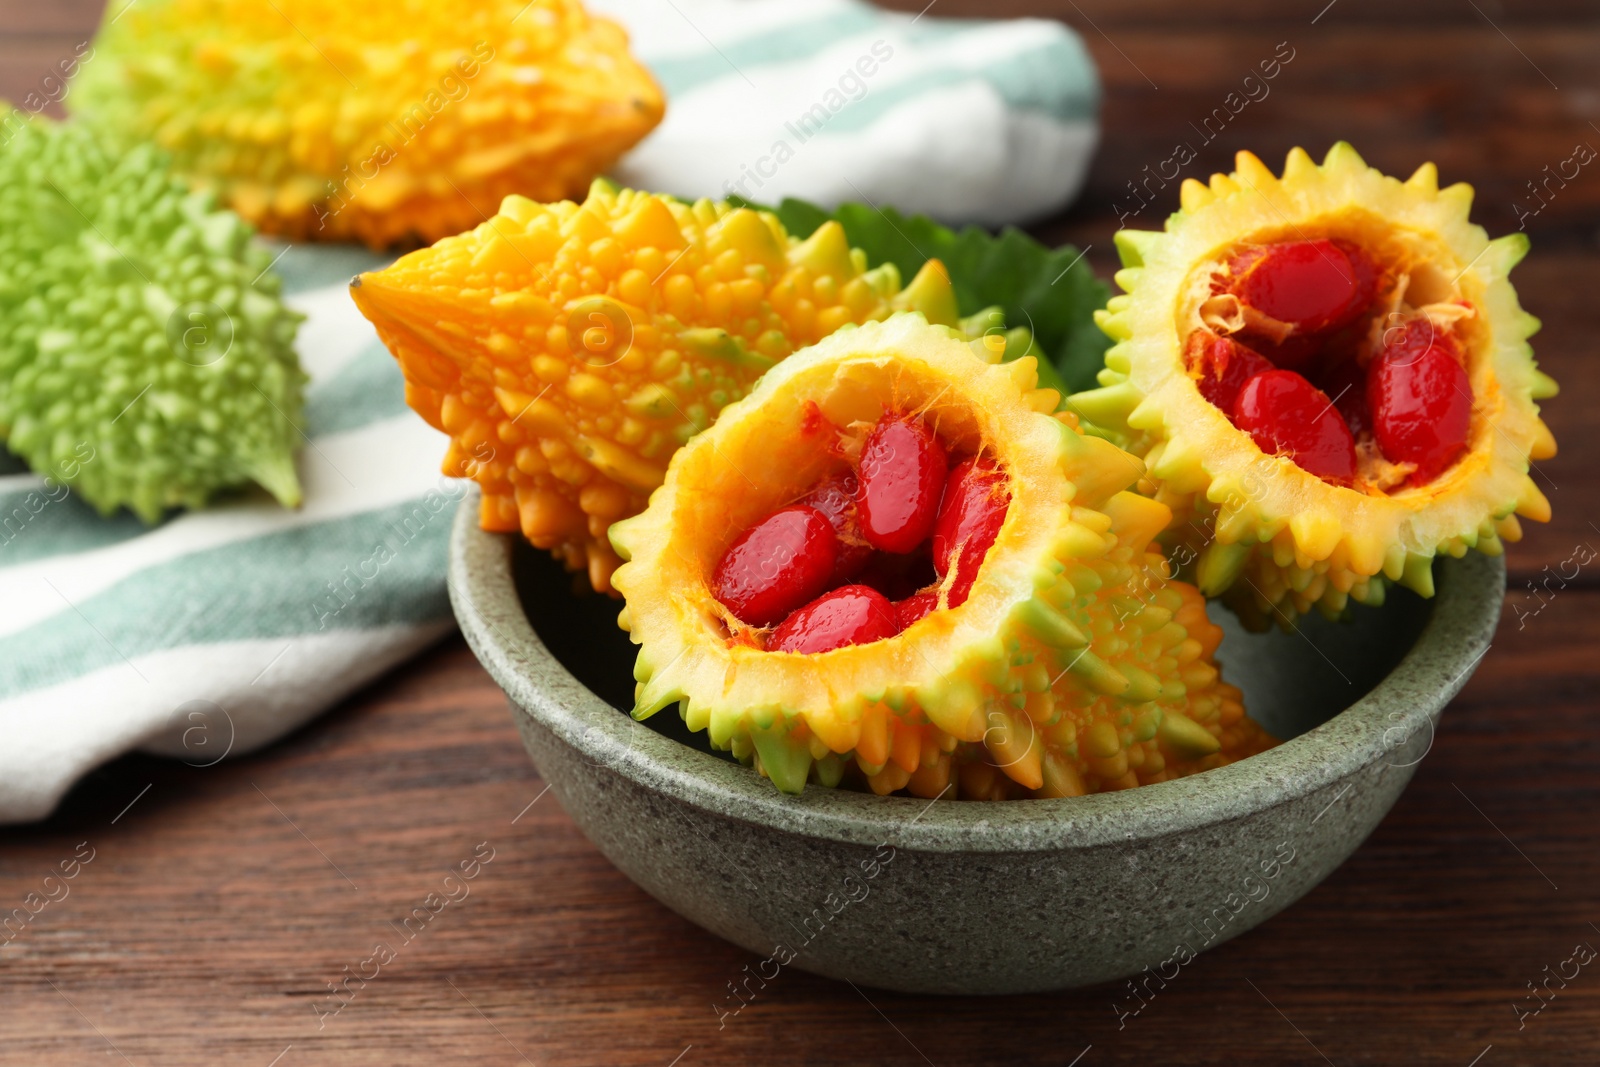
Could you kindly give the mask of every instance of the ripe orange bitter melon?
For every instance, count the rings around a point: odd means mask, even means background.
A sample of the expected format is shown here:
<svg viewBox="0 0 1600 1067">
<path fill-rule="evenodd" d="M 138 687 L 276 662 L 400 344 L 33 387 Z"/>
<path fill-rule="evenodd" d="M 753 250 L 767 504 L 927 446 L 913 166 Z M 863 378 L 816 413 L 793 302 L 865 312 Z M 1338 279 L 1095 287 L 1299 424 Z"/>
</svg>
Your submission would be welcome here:
<svg viewBox="0 0 1600 1067">
<path fill-rule="evenodd" d="M 1072 396 L 1071 408 L 1104 428 L 1149 464 L 1143 489 L 1173 508 L 1178 523 L 1168 537 L 1193 564 L 1192 577 L 1208 595 L 1224 595 L 1248 623 L 1285 625 L 1312 608 L 1336 617 L 1350 601 L 1379 604 L 1390 581 L 1431 596 L 1433 558 L 1475 549 L 1494 554 L 1521 534 L 1517 516 L 1545 522 L 1550 511 L 1534 464 L 1555 454 L 1555 440 L 1539 415 L 1538 401 L 1556 395 L 1556 383 L 1537 369 L 1527 340 L 1539 322 L 1521 308 L 1507 276 L 1529 247 L 1522 233 L 1493 240 L 1467 219 L 1473 191 L 1463 183 L 1441 189 L 1432 163 L 1402 182 L 1368 167 L 1349 145 L 1340 143 L 1319 164 L 1295 148 L 1279 177 L 1250 153 L 1239 153 L 1235 172 L 1182 186 L 1182 207 L 1159 232 L 1120 230 L 1121 288 L 1098 320 L 1114 341 L 1097 389 Z"/>
<path fill-rule="evenodd" d="M 1139 461 L 1105 440 L 1082 434 L 1054 390 L 1039 388 L 1033 356 L 1002 363 L 996 350 L 913 313 L 842 330 L 780 364 L 674 456 L 646 511 L 611 527 L 611 538 L 625 559 L 614 580 L 627 602 L 620 619 L 638 648 L 636 716 L 646 717 L 676 703 L 689 727 L 756 767 L 785 792 L 798 793 L 808 781 L 935 797 L 950 789 L 969 798 L 1062 797 L 1156 782 L 1222 765 L 1273 743 L 1244 713 L 1238 690 L 1221 681 L 1214 659 L 1221 631 L 1206 619 L 1203 599 L 1192 586 L 1173 580 L 1153 539 L 1171 519 L 1166 505 L 1125 490 L 1144 470 Z M 850 463 L 855 432 L 893 413 L 921 421 L 953 457 L 972 456 L 998 472 L 1008 504 L 964 599 L 955 603 L 955 567 L 921 593 L 936 601 L 926 614 L 864 640 L 817 652 L 772 650 L 794 618 L 774 628 L 744 626 L 719 596 L 714 576 L 741 532 L 799 501 Z"/>
<path fill-rule="evenodd" d="M 825 224 L 803 242 L 790 237 L 772 214 L 705 200 L 693 204 L 595 182 L 585 201 L 541 204 L 517 195 L 506 198 L 498 214 L 474 229 L 403 257 L 391 267 L 357 277 L 350 292 L 403 367 L 410 406 L 452 439 L 443 472 L 476 480 L 483 489 L 481 520 L 485 530 L 517 530 L 607 591 L 617 558 L 606 536 L 611 522 L 641 511 L 674 452 L 779 360 L 844 326 L 915 308 L 937 323 L 957 324 L 955 297 L 941 265 L 933 260 L 906 286 L 892 263 L 869 270 L 836 221 Z"/>
<path fill-rule="evenodd" d="M 396 0 L 381 4 L 331 4 L 310 0 L 126 0 L 112 5 L 67 105 L 79 116 L 129 145 L 152 140 L 172 154 L 179 172 L 266 232 L 298 240 L 362 240 L 375 247 L 444 237 L 480 222 L 504 196 L 515 192 L 548 201 L 576 195 L 659 122 L 665 107 L 660 88 L 630 53 L 621 27 L 588 14 L 576 0 Z"/>
</svg>

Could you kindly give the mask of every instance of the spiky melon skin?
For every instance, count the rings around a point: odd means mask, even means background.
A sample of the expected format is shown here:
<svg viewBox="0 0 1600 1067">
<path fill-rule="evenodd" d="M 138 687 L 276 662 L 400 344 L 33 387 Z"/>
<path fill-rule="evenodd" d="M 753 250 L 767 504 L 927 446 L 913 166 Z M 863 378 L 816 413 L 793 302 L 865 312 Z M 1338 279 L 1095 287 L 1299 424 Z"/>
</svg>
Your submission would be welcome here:
<svg viewBox="0 0 1600 1067">
<path fill-rule="evenodd" d="M 411 407 L 452 439 L 442 470 L 449 476 L 474 478 L 483 489 L 481 523 L 486 530 L 515 531 L 588 575 L 595 589 L 607 592 L 618 559 L 606 537 L 611 522 L 642 510 L 673 453 L 781 358 L 843 326 L 885 317 L 898 308 L 916 308 L 945 323 L 956 322 L 955 297 L 940 264 L 931 261 L 905 290 L 893 264 L 869 271 L 836 222 L 827 223 L 802 243 L 788 235 L 774 215 L 703 200 L 692 205 L 596 182 L 583 204 L 507 198 L 498 215 L 472 230 L 406 256 L 387 269 L 356 278 L 351 295 L 401 364 Z"/>
<path fill-rule="evenodd" d="M 620 620 L 639 647 L 636 716 L 643 718 L 677 702 L 689 728 L 754 764 L 784 792 L 798 793 L 809 779 L 834 786 L 848 774 L 881 794 L 901 789 L 934 798 L 953 785 L 966 797 L 1065 796 L 1156 781 L 1218 765 L 1271 743 L 1244 715 L 1237 690 L 1221 682 L 1212 658 L 1221 633 L 1206 620 L 1199 593 L 1168 580 L 1165 562 L 1151 541 L 1171 517 L 1166 506 L 1123 490 L 1142 473 L 1138 461 L 1107 442 L 1078 433 L 1071 415 L 1053 416 L 1059 395 L 1038 387 L 1034 358 L 995 363 L 992 351 L 910 313 L 839 332 L 779 365 L 675 456 L 647 511 L 612 527 L 611 538 L 626 560 L 613 579 L 628 601 Z M 1006 519 L 965 604 L 937 609 L 894 638 L 819 654 L 767 652 L 732 634 L 707 578 L 732 540 L 761 517 L 798 497 L 841 462 L 807 428 L 816 410 L 835 425 L 872 424 L 889 407 L 919 413 L 954 451 L 989 456 L 1006 472 L 1010 499 Z"/>
<path fill-rule="evenodd" d="M 302 317 L 284 306 L 268 252 L 251 244 L 249 226 L 172 177 L 164 154 L 150 145 L 117 154 L 78 123 L 59 124 L 13 112 L 7 117 L 0 152 L 0 437 L 36 471 L 70 485 L 102 513 L 126 506 L 151 523 L 169 507 L 201 508 L 216 491 L 256 481 L 289 507 L 302 498 L 294 463 L 305 378 L 291 344 Z"/>
<path fill-rule="evenodd" d="M 380 4 L 330 4 L 312 0 L 130 0 L 113 6 L 68 103 L 73 111 L 131 144 L 152 139 L 173 154 L 182 173 L 265 231 L 298 240 L 361 240 L 376 248 L 415 240 L 432 241 L 477 224 L 511 192 L 549 201 L 575 196 L 657 124 L 665 111 L 661 89 L 629 53 L 625 33 L 614 22 L 589 16 L 576 0 L 490 0 L 472 3 L 405 0 Z"/>
<path fill-rule="evenodd" d="M 1167 540 L 1204 593 L 1223 596 L 1249 625 L 1291 624 L 1313 608 L 1333 618 L 1351 601 L 1381 604 L 1389 581 L 1432 595 L 1431 561 L 1440 553 L 1460 556 L 1471 548 L 1498 555 L 1504 541 L 1521 537 L 1517 516 L 1547 521 L 1550 507 L 1529 474 L 1530 462 L 1554 456 L 1555 444 L 1535 401 L 1556 395 L 1556 383 L 1537 369 L 1528 340 L 1540 323 L 1521 308 L 1508 273 L 1527 252 L 1526 236 L 1513 234 L 1494 240 L 1468 219 L 1473 190 L 1463 183 L 1439 190 L 1435 166 L 1426 163 L 1405 183 L 1369 168 L 1349 144 L 1339 143 L 1319 166 L 1300 148 L 1290 152 L 1281 179 L 1249 152 L 1238 154 L 1235 173 L 1213 175 L 1208 186 L 1191 179 L 1182 186 L 1182 209 L 1167 220 L 1164 231 L 1119 231 L 1116 240 L 1124 266 L 1115 279 L 1124 291 L 1096 319 L 1112 340 L 1098 389 L 1074 395 L 1068 405 L 1146 460 L 1150 472 L 1141 489 L 1171 506 L 1176 520 Z M 1208 263 L 1242 241 L 1288 239 L 1328 233 L 1366 234 L 1408 243 L 1476 309 L 1466 353 L 1474 403 L 1468 450 L 1452 468 L 1425 486 L 1371 494 L 1324 482 L 1283 456 L 1268 456 L 1202 396 L 1184 366 L 1182 351 L 1196 279 Z"/>
</svg>

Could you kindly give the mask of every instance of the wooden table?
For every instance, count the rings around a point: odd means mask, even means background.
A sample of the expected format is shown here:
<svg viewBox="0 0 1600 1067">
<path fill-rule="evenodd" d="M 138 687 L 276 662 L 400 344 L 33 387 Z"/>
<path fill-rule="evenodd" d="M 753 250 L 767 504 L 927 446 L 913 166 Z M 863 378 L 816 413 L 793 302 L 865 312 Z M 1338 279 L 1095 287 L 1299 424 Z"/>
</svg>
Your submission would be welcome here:
<svg viewBox="0 0 1600 1067">
<path fill-rule="evenodd" d="M 1119 1031 L 1113 986 L 1051 996 L 959 1001 L 855 990 L 792 970 L 722 1027 L 712 1007 L 751 957 L 690 925 L 629 884 L 577 831 L 523 756 L 499 690 L 454 638 L 267 752 L 205 769 L 145 758 L 126 758 L 93 774 L 46 824 L 7 831 L 0 852 L 0 911 L 19 905 L 59 863 L 93 853 L 69 885 L 0 956 L 0 1061 L 22 1064 L 557 1064 L 1005 1064 L 1062 1067 L 1111 1063 L 1552 1065 L 1600 1061 L 1600 970 L 1583 970 L 1520 1027 L 1514 1007 L 1582 941 L 1600 946 L 1599 728 L 1593 706 L 1600 689 L 1600 564 L 1530 592 L 1581 545 L 1600 547 L 1600 379 L 1590 369 L 1600 322 L 1600 167 L 1589 167 L 1526 222 L 1536 249 L 1515 275 L 1527 306 L 1547 324 L 1535 347 L 1565 392 L 1547 408 L 1563 454 L 1539 470 L 1558 517 L 1514 548 L 1505 622 L 1478 673 L 1447 714 L 1433 750 L 1391 816 L 1344 867 L 1284 915 L 1202 957 Z M 1236 0 L 1181 3 L 1164 0 L 944 0 L 931 14 L 1040 14 L 1061 17 L 1081 31 L 1107 82 L 1104 144 L 1079 204 L 1037 232 L 1081 245 L 1101 274 L 1113 270 L 1111 238 L 1127 184 L 1188 140 L 1200 153 L 1186 173 L 1203 176 L 1248 146 L 1274 164 L 1297 142 L 1318 155 L 1341 136 L 1392 173 L 1434 158 L 1445 177 L 1478 187 L 1477 218 L 1495 234 L 1514 229 L 1529 186 L 1584 142 L 1600 147 L 1600 6 L 1592 0 Z M 18 100 L 95 25 L 96 0 L 0 3 L 0 93 Z M 328 986 L 353 970 L 475 849 L 492 857 L 465 898 L 440 913 L 334 1016 Z M 1208 144 L 1195 128 L 1283 41 L 1295 58 Z M 1176 201 L 1172 191 L 1132 224 L 1152 225 Z"/>
</svg>

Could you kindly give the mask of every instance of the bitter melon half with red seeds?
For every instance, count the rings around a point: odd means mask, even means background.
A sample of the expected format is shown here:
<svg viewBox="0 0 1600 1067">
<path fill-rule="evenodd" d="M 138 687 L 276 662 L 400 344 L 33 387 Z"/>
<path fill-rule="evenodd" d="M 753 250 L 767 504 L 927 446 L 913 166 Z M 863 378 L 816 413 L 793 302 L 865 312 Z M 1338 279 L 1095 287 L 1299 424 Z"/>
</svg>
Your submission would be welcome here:
<svg viewBox="0 0 1600 1067">
<path fill-rule="evenodd" d="M 488 530 L 517 530 L 607 591 L 618 560 L 605 535 L 611 522 L 642 510 L 672 454 L 777 361 L 848 324 L 883 318 L 898 309 L 915 309 L 937 322 L 957 324 L 955 296 L 941 264 L 931 260 L 905 288 L 893 263 L 869 270 L 836 221 L 824 224 L 803 242 L 788 235 L 773 214 L 706 200 L 689 204 L 596 181 L 585 201 L 541 204 L 519 196 L 506 197 L 498 216 L 354 281 L 351 295 L 401 364 L 411 407 L 452 439 L 443 467 L 447 475 L 473 478 L 482 486 L 481 524 Z M 1007 340 L 995 333 L 987 340 L 1004 348 Z"/>
<path fill-rule="evenodd" d="M 1299 148 L 1290 153 L 1281 178 L 1250 153 L 1239 153 L 1235 172 L 1182 185 L 1182 207 L 1159 232 L 1120 230 L 1121 288 L 1098 319 L 1113 340 L 1099 388 L 1071 397 L 1073 411 L 1112 429 L 1150 465 L 1144 489 L 1172 507 L 1178 522 L 1168 537 L 1207 595 L 1223 594 L 1249 624 L 1289 623 L 1313 607 L 1333 617 L 1350 601 L 1380 603 L 1389 580 L 1431 596 L 1433 558 L 1475 549 L 1493 554 L 1520 535 L 1518 516 L 1544 522 L 1550 515 L 1533 463 L 1554 456 L 1557 447 L 1536 403 L 1556 394 L 1556 383 L 1537 369 L 1527 340 L 1540 323 L 1522 309 L 1507 276 L 1529 247 L 1522 233 L 1492 240 L 1468 219 L 1472 190 L 1462 183 L 1440 190 L 1434 165 L 1426 163 L 1404 182 L 1382 175 L 1341 142 L 1319 166 Z"/>
<path fill-rule="evenodd" d="M 1033 356 L 1002 363 L 997 349 L 909 313 L 838 332 L 778 365 L 676 454 L 644 513 L 611 526 L 611 538 L 625 559 L 614 580 L 627 601 L 620 620 L 638 646 L 636 716 L 678 704 L 688 726 L 757 768 L 785 792 L 799 793 L 808 781 L 935 797 L 951 790 L 966 798 L 1063 797 L 1160 781 L 1225 764 L 1273 743 L 1243 712 L 1238 690 L 1222 682 L 1213 658 L 1220 636 L 1194 587 L 1172 580 L 1154 539 L 1171 519 L 1166 505 L 1126 490 L 1143 472 L 1140 462 L 1104 439 L 1083 435 L 1053 389 L 1040 389 Z"/>
<path fill-rule="evenodd" d="M 608 20 L 591 17 L 576 0 L 389 0 L 383 3 L 326 3 L 321 0 L 117 0 L 108 10 L 94 50 L 66 102 L 76 115 L 129 145 L 152 140 L 172 154 L 180 173 L 266 232 L 303 240 L 362 240 L 375 247 L 444 237 L 476 224 L 510 192 L 550 201 L 576 195 L 657 124 L 665 111 L 662 93 L 647 71 L 630 55 L 624 30 Z"/>
</svg>

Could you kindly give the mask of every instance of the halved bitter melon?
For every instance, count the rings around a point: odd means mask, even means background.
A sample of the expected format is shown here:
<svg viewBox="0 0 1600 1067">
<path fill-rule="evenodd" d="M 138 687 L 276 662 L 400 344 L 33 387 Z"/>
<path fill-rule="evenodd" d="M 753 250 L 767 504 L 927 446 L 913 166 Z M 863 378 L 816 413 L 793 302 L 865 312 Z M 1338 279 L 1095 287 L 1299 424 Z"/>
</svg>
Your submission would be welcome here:
<svg viewBox="0 0 1600 1067">
<path fill-rule="evenodd" d="M 844 330 L 781 363 L 675 455 L 644 513 L 611 526 L 611 539 L 626 561 L 613 576 L 627 603 L 619 621 L 638 645 L 636 717 L 647 717 L 676 702 L 689 727 L 756 766 L 784 792 L 798 793 L 809 779 L 832 786 L 849 777 L 882 794 L 902 789 L 931 798 L 954 786 L 966 797 L 1066 796 L 1157 781 L 1221 765 L 1272 743 L 1244 713 L 1237 690 L 1221 681 L 1213 657 L 1221 632 L 1207 620 L 1199 592 L 1169 578 L 1154 538 L 1171 518 L 1167 506 L 1124 490 L 1142 474 L 1141 463 L 1104 440 L 1080 434 L 1054 390 L 1039 389 L 1032 356 L 1001 364 L 994 349 L 910 313 Z M 802 613 L 841 593 L 868 600 L 878 595 L 856 583 L 826 594 L 776 627 L 745 625 L 716 584 L 741 534 L 817 499 L 812 490 L 858 463 L 862 480 L 873 475 L 859 455 L 861 431 L 886 419 L 913 420 L 933 431 L 958 472 L 958 457 L 975 458 L 1002 479 L 1004 516 L 963 601 L 955 603 L 957 567 L 914 596 L 933 596 L 932 611 L 888 627 L 889 635 L 815 652 L 769 651 Z M 791 575 L 796 557 L 762 559 L 767 577 Z"/>
<path fill-rule="evenodd" d="M 833 221 L 802 242 L 789 237 L 773 215 L 705 200 L 689 204 L 596 181 L 584 202 L 541 204 L 513 195 L 488 222 L 354 280 L 351 295 L 398 360 L 407 380 L 407 403 L 452 441 L 442 469 L 449 476 L 474 478 L 483 488 L 481 519 L 484 529 L 521 532 L 607 592 L 617 559 L 605 535 L 612 521 L 641 511 L 673 452 L 778 360 L 842 327 L 914 308 L 938 323 L 957 324 L 955 298 L 941 264 L 931 260 L 905 288 L 893 264 L 870 270 Z"/>
<path fill-rule="evenodd" d="M 1116 343 L 1107 354 L 1101 388 L 1072 396 L 1070 406 L 1088 421 L 1117 430 L 1121 441 L 1150 465 L 1145 490 L 1172 507 L 1178 522 L 1168 539 L 1193 562 L 1193 578 L 1208 595 L 1225 594 L 1249 624 L 1289 623 L 1313 607 L 1333 617 L 1350 601 L 1381 603 L 1387 580 L 1431 596 L 1433 557 L 1476 549 L 1494 554 L 1521 534 L 1517 516 L 1545 522 L 1550 507 L 1529 473 L 1531 462 L 1556 454 L 1536 401 L 1555 395 L 1556 383 L 1536 369 L 1527 340 L 1539 322 L 1521 309 L 1507 274 L 1528 250 L 1521 233 L 1492 240 L 1468 219 L 1472 190 L 1462 183 L 1439 190 L 1435 166 L 1426 163 L 1406 182 L 1383 176 L 1341 142 L 1319 166 L 1298 148 L 1290 153 L 1281 179 L 1250 153 L 1239 153 L 1235 173 L 1183 184 L 1181 208 L 1160 232 L 1121 230 L 1116 239 L 1125 266 L 1116 279 L 1126 293 L 1112 299 L 1098 321 Z"/>
<path fill-rule="evenodd" d="M 411 240 L 432 241 L 476 224 L 508 193 L 553 200 L 576 195 L 655 126 L 665 112 L 661 89 L 629 52 L 624 31 L 610 20 L 591 17 L 576 0 L 394 0 L 379 4 L 331 4 L 315 0 L 119 0 L 107 13 L 94 52 L 66 101 L 73 113 L 129 145 L 153 140 L 174 155 L 180 173 L 267 232 L 295 239 L 364 241 L 376 248 Z"/>
</svg>

